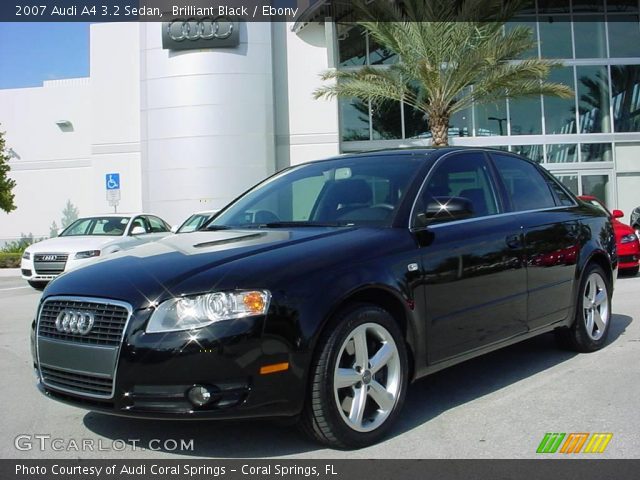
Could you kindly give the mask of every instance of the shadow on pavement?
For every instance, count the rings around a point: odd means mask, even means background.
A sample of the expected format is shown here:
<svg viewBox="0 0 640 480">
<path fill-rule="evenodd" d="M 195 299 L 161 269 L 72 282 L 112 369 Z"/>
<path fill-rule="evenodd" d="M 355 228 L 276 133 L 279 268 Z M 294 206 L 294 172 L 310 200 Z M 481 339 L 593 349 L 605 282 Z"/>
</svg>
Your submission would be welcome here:
<svg viewBox="0 0 640 480">
<path fill-rule="evenodd" d="M 415 428 L 448 410 L 479 398 L 533 375 L 542 372 L 574 357 L 577 353 L 559 349 L 553 334 L 546 334 L 443 370 L 418 381 L 409 387 L 406 403 L 396 426 L 391 433 L 391 438 Z M 139 439 L 137 446 L 146 445 L 153 439 L 160 439 L 160 445 L 167 439 L 194 441 L 194 451 L 167 451 L 167 453 L 192 456 L 233 458 L 272 457 L 314 451 L 322 447 L 308 440 L 292 426 L 285 426 L 266 420 L 222 421 L 162 421 L 133 419 L 90 412 L 85 415 L 84 424 L 90 431 L 110 439 Z M 633 320 L 630 316 L 613 314 L 608 345 L 616 342 Z"/>
</svg>

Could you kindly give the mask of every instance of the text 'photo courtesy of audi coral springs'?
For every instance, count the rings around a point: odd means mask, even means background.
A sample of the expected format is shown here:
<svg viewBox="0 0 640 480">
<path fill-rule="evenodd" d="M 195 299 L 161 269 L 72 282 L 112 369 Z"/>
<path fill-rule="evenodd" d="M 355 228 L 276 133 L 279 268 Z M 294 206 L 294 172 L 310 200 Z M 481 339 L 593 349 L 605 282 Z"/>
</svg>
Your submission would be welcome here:
<svg viewBox="0 0 640 480">
<path fill-rule="evenodd" d="M 617 266 L 615 239 L 608 214 L 578 200 L 539 165 L 510 153 L 485 149 L 450 148 L 399 150 L 345 156 L 287 168 L 241 195 L 195 232 L 172 236 L 111 256 L 65 274 L 50 284 L 43 293 L 32 329 L 32 346 L 39 389 L 53 399 L 104 413 L 156 419 L 226 419 L 256 417 L 288 417 L 296 420 L 311 438 L 336 448 L 358 448 L 377 442 L 390 432 L 402 409 L 408 383 L 437 370 L 545 332 L 555 331 L 567 347 L 587 353 L 604 347 L 611 322 L 611 300 Z"/>
</svg>

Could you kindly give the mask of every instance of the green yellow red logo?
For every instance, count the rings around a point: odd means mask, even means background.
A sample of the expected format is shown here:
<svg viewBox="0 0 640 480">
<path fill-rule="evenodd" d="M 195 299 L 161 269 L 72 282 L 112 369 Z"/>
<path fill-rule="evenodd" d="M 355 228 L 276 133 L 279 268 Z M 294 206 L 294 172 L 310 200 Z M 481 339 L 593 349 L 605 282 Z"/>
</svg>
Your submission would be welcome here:
<svg viewBox="0 0 640 480">
<path fill-rule="evenodd" d="M 538 447 L 535 453 L 551 454 L 556 453 L 571 454 L 584 453 L 588 454 L 599 453 L 603 453 L 613 437 L 613 433 L 593 433 L 576 432 L 568 434 L 562 433 L 546 433 L 543 438 Z"/>
</svg>

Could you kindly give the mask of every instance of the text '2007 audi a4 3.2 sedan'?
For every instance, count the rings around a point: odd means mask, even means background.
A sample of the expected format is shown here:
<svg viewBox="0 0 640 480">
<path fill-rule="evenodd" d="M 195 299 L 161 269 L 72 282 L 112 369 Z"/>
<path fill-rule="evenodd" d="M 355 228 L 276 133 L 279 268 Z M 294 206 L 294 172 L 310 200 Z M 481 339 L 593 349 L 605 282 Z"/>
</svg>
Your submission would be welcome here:
<svg viewBox="0 0 640 480">
<path fill-rule="evenodd" d="M 39 387 L 48 397 L 93 410 L 134 417 L 192 419 L 291 417 L 314 439 L 337 448 L 358 448 L 382 439 L 399 415 L 409 382 L 456 363 L 554 329 L 570 348 L 587 353 L 605 345 L 611 317 L 611 297 L 617 265 L 614 233 L 606 213 L 577 199 L 540 166 L 513 154 L 487 149 L 443 148 L 387 151 L 339 157 L 292 167 L 275 175 L 238 197 L 197 232 L 173 236 L 96 262 L 60 276 L 45 289 L 32 329 L 32 346 Z"/>
</svg>

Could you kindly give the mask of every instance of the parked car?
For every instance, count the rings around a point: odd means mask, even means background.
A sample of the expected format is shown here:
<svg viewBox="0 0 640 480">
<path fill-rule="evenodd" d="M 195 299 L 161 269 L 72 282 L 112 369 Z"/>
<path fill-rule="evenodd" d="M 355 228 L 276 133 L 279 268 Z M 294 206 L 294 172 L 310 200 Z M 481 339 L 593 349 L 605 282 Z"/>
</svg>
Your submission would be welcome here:
<svg viewBox="0 0 640 480">
<path fill-rule="evenodd" d="M 197 212 L 189 216 L 181 225 L 171 230 L 175 233 L 187 233 L 192 232 L 197 230 L 217 213 L 219 209 L 215 210 L 209 210 Z"/>
<path fill-rule="evenodd" d="M 640 239 L 640 207 L 636 207 L 632 212 L 631 216 L 630 217 L 630 226 L 632 226 L 635 230 L 636 234 Z"/>
<path fill-rule="evenodd" d="M 619 272 L 630 275 L 635 275 L 639 272 L 640 256 L 640 243 L 638 235 L 634 228 L 619 221 L 618 219 L 623 217 L 624 213 L 620 210 L 613 210 L 611 213 L 602 202 L 597 198 L 593 196 L 580 196 L 579 198 L 596 206 L 606 212 L 611 217 L 616 239 Z"/>
<path fill-rule="evenodd" d="M 90 410 L 132 417 L 191 419 L 286 417 L 297 419 L 310 437 L 335 448 L 357 448 L 380 441 L 399 417 L 408 383 L 445 367 L 552 330 L 572 349 L 588 353 L 604 347 L 611 324 L 611 300 L 617 266 L 614 231 L 608 215 L 600 209 L 579 201 L 543 168 L 515 154 L 489 149 L 438 148 L 357 154 L 295 166 L 273 176 L 236 199 L 198 232 L 171 236 L 62 275 L 44 291 L 32 329 L 32 342 L 39 389 L 51 398 Z"/>
<path fill-rule="evenodd" d="M 163 220 L 157 216 L 139 213 L 140 214 L 110 214 L 80 218 L 63 230 L 58 236 L 31 245 L 24 252 L 21 262 L 21 275 L 33 288 L 42 289 L 49 282 L 64 272 L 85 264 L 102 256 L 161 239 L 170 233 L 170 226 Z"/>
</svg>

